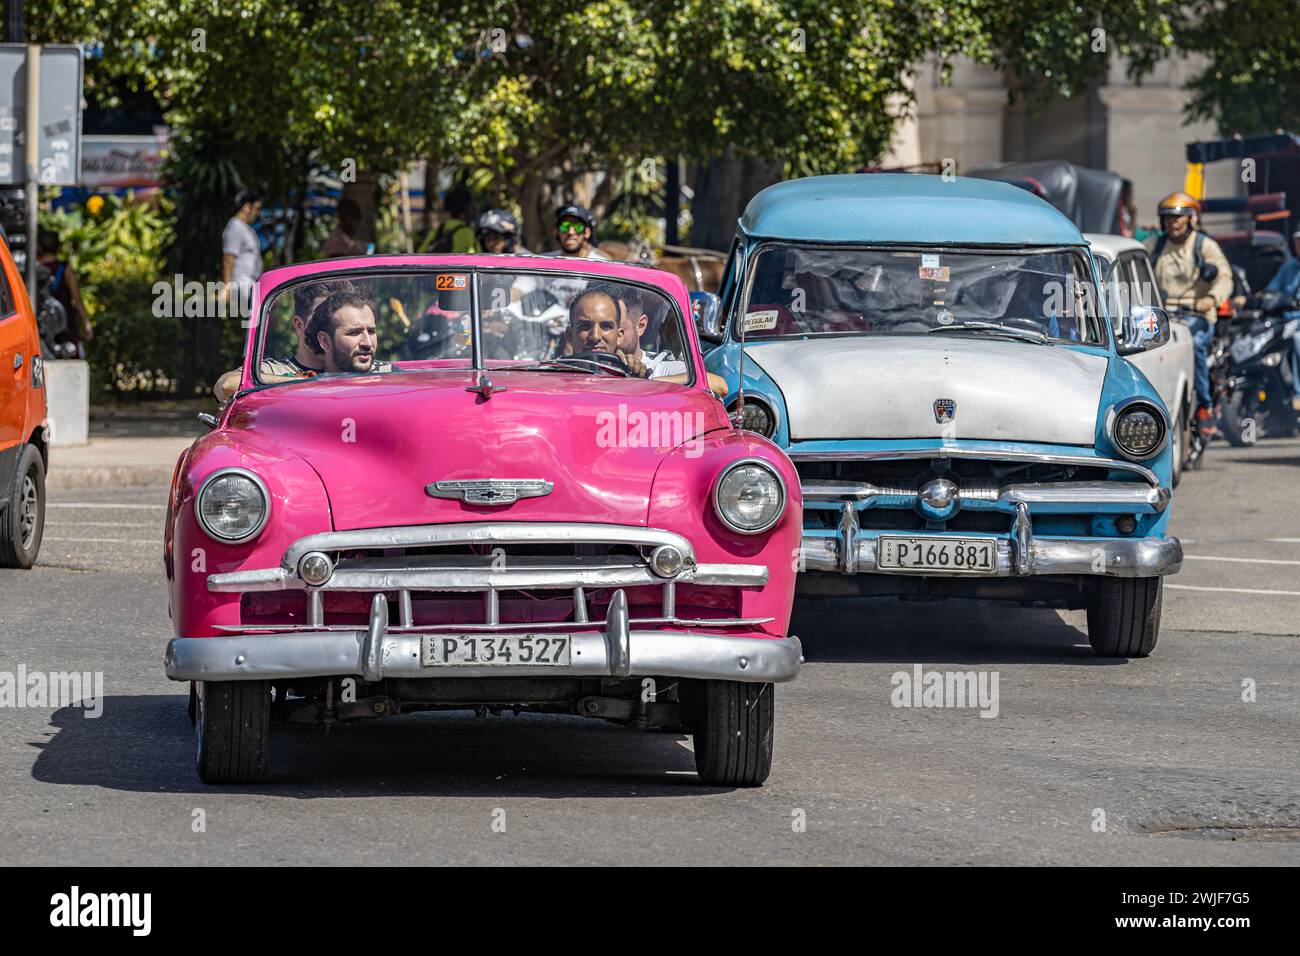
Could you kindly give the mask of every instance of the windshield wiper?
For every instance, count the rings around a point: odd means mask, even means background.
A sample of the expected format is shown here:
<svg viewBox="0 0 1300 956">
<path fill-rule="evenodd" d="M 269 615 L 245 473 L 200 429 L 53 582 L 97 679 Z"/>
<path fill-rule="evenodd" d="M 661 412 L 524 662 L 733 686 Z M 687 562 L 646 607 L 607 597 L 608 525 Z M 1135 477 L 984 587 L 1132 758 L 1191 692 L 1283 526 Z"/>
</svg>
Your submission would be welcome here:
<svg viewBox="0 0 1300 956">
<path fill-rule="evenodd" d="M 504 367 L 508 371 L 518 371 L 522 370 L 533 371 L 563 370 L 580 371 L 600 370 L 624 377 L 630 377 L 630 371 L 616 367 L 610 364 L 595 360 L 579 358 L 566 358 L 562 360 L 551 360 Z"/>
<path fill-rule="evenodd" d="M 958 324 L 937 326 L 929 329 L 927 333 L 941 333 L 959 331 L 965 331 L 996 334 L 1040 344 L 1053 345 L 1052 339 L 1046 334 L 1040 331 L 1005 326 L 997 323 L 974 321 L 965 321 Z"/>
</svg>

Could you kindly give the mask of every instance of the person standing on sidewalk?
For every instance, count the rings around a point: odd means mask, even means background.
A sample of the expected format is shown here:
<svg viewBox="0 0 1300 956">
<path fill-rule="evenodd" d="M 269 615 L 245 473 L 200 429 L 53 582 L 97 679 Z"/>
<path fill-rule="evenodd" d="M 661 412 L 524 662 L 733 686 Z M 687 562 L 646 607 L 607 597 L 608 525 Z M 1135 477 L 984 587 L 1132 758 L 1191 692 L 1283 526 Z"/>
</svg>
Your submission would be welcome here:
<svg viewBox="0 0 1300 956">
<path fill-rule="evenodd" d="M 37 244 L 38 262 L 50 270 L 50 293 L 63 305 L 68 318 L 67 330 L 56 337 L 56 341 L 70 342 L 74 347 L 77 358 L 85 358 L 84 343 L 93 337 L 93 330 L 87 310 L 81 296 L 78 276 L 72 266 L 61 253 L 59 236 L 51 230 L 39 230 Z"/>
<path fill-rule="evenodd" d="M 336 225 L 327 238 L 323 246 L 321 254 L 322 258 L 357 256 L 364 255 L 367 248 L 355 238 L 360 229 L 361 221 L 361 208 L 356 200 L 349 196 L 341 198 L 336 207 Z"/>
<path fill-rule="evenodd" d="M 263 205 L 261 195 L 251 190 L 241 190 L 234 199 L 235 212 L 225 227 L 222 238 L 223 258 L 223 298 L 233 299 L 238 315 L 246 317 L 251 304 L 252 289 L 262 271 L 262 260 L 260 240 L 252 225 L 259 218 Z"/>
</svg>

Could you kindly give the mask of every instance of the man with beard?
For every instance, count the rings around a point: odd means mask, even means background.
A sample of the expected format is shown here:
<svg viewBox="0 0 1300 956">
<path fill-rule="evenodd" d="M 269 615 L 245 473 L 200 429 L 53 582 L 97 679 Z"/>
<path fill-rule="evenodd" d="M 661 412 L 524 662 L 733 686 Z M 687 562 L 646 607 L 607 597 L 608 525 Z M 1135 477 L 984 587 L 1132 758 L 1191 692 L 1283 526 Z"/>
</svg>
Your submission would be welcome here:
<svg viewBox="0 0 1300 956">
<path fill-rule="evenodd" d="M 343 291 L 331 295 L 315 309 L 306 330 L 307 341 L 323 360 L 323 371 L 330 373 L 366 373 L 391 371 L 391 363 L 376 361 L 377 335 L 374 306 L 368 297 L 358 291 Z"/>
</svg>

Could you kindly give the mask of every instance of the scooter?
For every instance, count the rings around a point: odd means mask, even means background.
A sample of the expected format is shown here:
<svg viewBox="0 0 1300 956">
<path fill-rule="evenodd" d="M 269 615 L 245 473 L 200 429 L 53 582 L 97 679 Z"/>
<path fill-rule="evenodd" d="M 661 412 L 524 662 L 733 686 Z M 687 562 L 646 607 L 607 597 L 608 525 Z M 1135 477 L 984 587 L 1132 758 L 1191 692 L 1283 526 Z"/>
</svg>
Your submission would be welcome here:
<svg viewBox="0 0 1300 956">
<path fill-rule="evenodd" d="M 1291 403 L 1294 392 L 1290 354 L 1293 348 L 1293 337 L 1300 326 L 1300 303 L 1289 297 L 1265 291 L 1257 296 L 1253 307 L 1242 309 L 1228 348 L 1229 368 L 1226 397 L 1221 418 L 1222 429 L 1228 441 L 1238 447 L 1251 444 L 1265 437 L 1286 437 L 1296 434 L 1300 424 Z"/>
</svg>

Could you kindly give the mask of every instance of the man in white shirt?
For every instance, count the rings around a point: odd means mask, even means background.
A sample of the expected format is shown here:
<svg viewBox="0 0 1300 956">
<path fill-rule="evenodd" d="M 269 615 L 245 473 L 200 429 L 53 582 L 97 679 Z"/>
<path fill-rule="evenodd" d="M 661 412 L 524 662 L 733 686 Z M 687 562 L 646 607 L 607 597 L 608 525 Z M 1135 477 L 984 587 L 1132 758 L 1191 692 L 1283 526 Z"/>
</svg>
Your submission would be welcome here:
<svg viewBox="0 0 1300 956">
<path fill-rule="evenodd" d="M 235 213 L 225 227 L 222 238 L 223 260 L 223 293 L 225 297 L 236 296 L 235 303 L 239 314 L 246 317 L 250 308 L 252 288 L 263 271 L 260 241 L 251 224 L 259 218 L 263 203 L 260 195 L 250 190 L 242 190 L 235 196 Z"/>
</svg>

